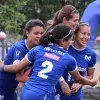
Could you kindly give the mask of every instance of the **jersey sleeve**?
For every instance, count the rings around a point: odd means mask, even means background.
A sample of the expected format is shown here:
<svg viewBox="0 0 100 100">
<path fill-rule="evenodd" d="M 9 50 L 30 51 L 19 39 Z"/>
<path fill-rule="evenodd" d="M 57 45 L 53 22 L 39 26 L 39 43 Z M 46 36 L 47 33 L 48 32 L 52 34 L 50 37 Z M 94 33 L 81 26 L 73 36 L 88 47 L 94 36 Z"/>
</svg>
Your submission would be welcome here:
<svg viewBox="0 0 100 100">
<path fill-rule="evenodd" d="M 71 72 L 75 71 L 77 68 L 76 60 L 73 58 L 72 57 L 69 61 L 68 66 L 68 71 Z"/>
<path fill-rule="evenodd" d="M 94 68 L 96 63 L 96 53 L 94 51 L 91 57 L 91 61 L 90 59 L 88 66 L 90 67 L 88 68 Z"/>
<path fill-rule="evenodd" d="M 25 57 L 30 63 L 34 63 L 35 55 L 38 53 L 37 50 L 35 50 L 34 48 L 32 49 L 27 53 Z"/>
<path fill-rule="evenodd" d="M 22 60 L 24 57 L 25 56 L 23 47 L 16 46 L 13 52 L 14 52 L 13 55 L 14 62 L 12 63 L 16 63 L 18 61 Z"/>
</svg>

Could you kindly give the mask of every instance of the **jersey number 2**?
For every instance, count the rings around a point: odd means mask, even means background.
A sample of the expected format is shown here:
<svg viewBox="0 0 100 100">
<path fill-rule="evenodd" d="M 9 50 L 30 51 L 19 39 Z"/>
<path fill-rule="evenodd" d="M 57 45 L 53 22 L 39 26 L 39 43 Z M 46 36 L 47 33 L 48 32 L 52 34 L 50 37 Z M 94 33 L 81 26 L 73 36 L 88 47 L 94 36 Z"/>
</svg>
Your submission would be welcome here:
<svg viewBox="0 0 100 100">
<path fill-rule="evenodd" d="M 53 68 L 53 63 L 49 61 L 45 61 L 42 63 L 42 67 L 46 67 L 46 68 L 41 70 L 41 71 L 38 72 L 38 76 L 42 78 L 47 79 L 48 78 L 48 74 L 47 76 L 46 73 L 51 72 Z"/>
</svg>

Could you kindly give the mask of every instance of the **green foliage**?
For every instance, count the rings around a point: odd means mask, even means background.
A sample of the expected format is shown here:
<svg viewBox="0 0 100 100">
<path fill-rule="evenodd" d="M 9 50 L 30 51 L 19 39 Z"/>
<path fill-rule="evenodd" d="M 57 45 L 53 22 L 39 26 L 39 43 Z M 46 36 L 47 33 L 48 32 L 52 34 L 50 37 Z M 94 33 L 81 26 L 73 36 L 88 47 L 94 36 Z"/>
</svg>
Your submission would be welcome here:
<svg viewBox="0 0 100 100">
<path fill-rule="evenodd" d="M 30 0 L 26 3 L 28 4 L 24 6 L 23 12 L 26 16 L 27 14 L 27 20 L 34 18 L 38 18 L 45 22 L 47 20 L 52 17 L 50 16 L 53 16 L 54 12 L 56 12 L 61 6 L 60 1 L 58 0 Z"/>
<path fill-rule="evenodd" d="M 94 0 L 1 0 L 0 3 L 1 3 L 0 6 L 0 30 L 4 31 L 5 32 L 17 34 L 21 32 L 22 28 L 24 27 L 24 23 L 28 22 L 27 21 L 31 19 L 37 18 L 41 19 L 44 23 L 45 22 L 49 19 L 51 19 L 56 11 L 60 9 L 62 5 L 62 1 L 64 2 L 68 2 L 74 6 L 78 8 L 79 11 L 82 15 L 82 13 L 87 5 Z"/>
<path fill-rule="evenodd" d="M 8 0 L 8 2 L 6 4 L 2 5 L 0 5 L 0 29 L 6 31 L 6 32 L 17 33 L 20 31 L 20 27 L 25 20 L 26 16 L 22 13 L 20 13 L 20 10 L 22 7 L 23 6 L 26 4 L 23 0 L 23 2 L 21 1 L 22 2 L 18 2 L 14 0 Z"/>
</svg>

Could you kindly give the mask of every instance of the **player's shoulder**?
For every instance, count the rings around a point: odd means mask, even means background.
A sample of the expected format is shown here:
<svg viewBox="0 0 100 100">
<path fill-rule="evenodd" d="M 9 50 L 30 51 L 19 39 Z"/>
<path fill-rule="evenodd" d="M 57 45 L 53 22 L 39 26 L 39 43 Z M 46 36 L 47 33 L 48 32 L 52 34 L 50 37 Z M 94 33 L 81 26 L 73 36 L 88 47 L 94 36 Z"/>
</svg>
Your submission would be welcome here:
<svg viewBox="0 0 100 100">
<path fill-rule="evenodd" d="M 19 40 L 21 41 L 18 41 L 11 46 L 8 52 L 13 50 L 14 52 L 16 48 L 18 50 L 19 49 L 20 51 L 20 49 L 24 50 L 25 46 L 25 41 L 23 40 Z"/>
<path fill-rule="evenodd" d="M 93 55 L 96 55 L 95 51 L 91 48 L 87 46 L 86 45 L 85 52 L 86 52 Z"/>
<path fill-rule="evenodd" d="M 39 45 L 32 48 L 32 49 L 36 50 L 40 50 L 44 48 L 42 45 Z"/>
<path fill-rule="evenodd" d="M 21 48 L 26 47 L 25 40 L 21 40 L 19 41 L 18 41 L 11 47 L 16 48 Z"/>
<path fill-rule="evenodd" d="M 44 47 L 41 45 L 39 45 L 34 47 L 29 51 L 38 51 L 36 52 L 42 51 Z"/>
<path fill-rule="evenodd" d="M 95 8 L 100 6 L 100 0 L 96 0 L 94 1 L 87 6 L 87 8 L 95 7 L 93 8 Z"/>
<path fill-rule="evenodd" d="M 73 46 L 74 45 L 70 45 L 68 49 L 68 51 L 75 49 Z"/>
<path fill-rule="evenodd" d="M 25 43 L 26 40 L 20 40 L 16 42 L 15 45 L 16 46 L 21 46 L 25 45 L 26 41 Z"/>
<path fill-rule="evenodd" d="M 64 59 L 68 61 L 75 61 L 75 58 L 67 52 L 66 52 L 64 56 Z"/>
</svg>

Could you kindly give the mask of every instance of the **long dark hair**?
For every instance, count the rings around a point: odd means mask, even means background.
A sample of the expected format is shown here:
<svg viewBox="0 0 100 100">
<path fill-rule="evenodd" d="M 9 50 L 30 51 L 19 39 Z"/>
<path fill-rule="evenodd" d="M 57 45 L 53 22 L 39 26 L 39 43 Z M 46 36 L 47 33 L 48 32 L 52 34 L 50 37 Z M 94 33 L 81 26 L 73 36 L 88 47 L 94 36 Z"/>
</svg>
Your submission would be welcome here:
<svg viewBox="0 0 100 100">
<path fill-rule="evenodd" d="M 63 39 L 67 41 L 68 39 L 72 37 L 73 33 L 69 27 L 63 24 L 59 24 L 55 26 L 52 30 L 48 31 L 45 33 L 43 35 L 40 40 L 40 44 L 46 46 L 50 43 L 59 44 L 60 40 Z"/>
<path fill-rule="evenodd" d="M 29 21 L 26 23 L 24 30 L 23 28 L 23 39 L 27 39 L 26 31 L 27 33 L 27 31 L 30 32 L 33 27 L 38 26 L 45 28 L 44 27 L 44 23 L 39 19 L 33 19 Z"/>
</svg>

